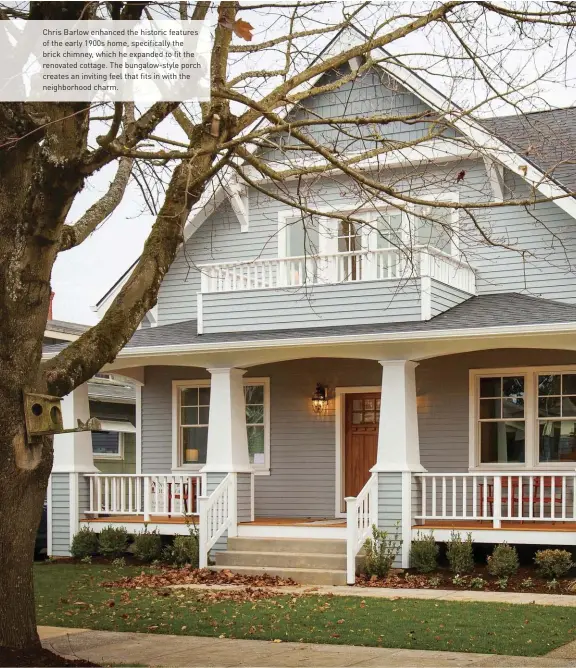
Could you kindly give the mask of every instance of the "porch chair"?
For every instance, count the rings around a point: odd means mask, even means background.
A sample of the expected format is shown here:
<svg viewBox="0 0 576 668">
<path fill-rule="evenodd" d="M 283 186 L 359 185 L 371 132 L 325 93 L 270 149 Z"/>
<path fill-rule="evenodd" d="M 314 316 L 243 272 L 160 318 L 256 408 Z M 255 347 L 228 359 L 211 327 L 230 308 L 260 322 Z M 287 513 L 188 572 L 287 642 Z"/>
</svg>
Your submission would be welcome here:
<svg viewBox="0 0 576 668">
<path fill-rule="evenodd" d="M 556 505 L 562 502 L 562 478 L 554 476 L 535 476 L 531 479 L 532 485 L 532 510 L 535 517 L 541 502 L 544 506 L 544 513 L 547 506 L 552 504 Z M 507 476 L 502 478 L 502 491 L 501 496 L 503 509 L 507 508 L 510 491 L 511 493 L 511 508 L 512 516 L 521 514 L 514 509 L 519 510 L 518 503 L 530 504 L 530 479 L 522 480 L 517 476 Z M 489 481 L 486 485 L 487 495 L 486 499 L 490 516 L 493 516 L 494 492 L 494 483 Z M 480 513 L 483 517 L 484 501 L 484 483 L 479 483 Z M 552 497 L 552 486 L 554 482 L 554 494 Z M 521 522 L 528 518 L 522 518 Z"/>
</svg>

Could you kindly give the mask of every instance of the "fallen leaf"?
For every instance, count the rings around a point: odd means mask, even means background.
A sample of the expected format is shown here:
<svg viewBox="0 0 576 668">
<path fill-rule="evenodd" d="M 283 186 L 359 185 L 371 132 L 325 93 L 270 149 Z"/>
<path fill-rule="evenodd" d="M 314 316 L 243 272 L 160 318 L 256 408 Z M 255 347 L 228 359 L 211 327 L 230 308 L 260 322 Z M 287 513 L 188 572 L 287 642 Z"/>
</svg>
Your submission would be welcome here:
<svg viewBox="0 0 576 668">
<path fill-rule="evenodd" d="M 239 37 L 247 41 L 251 41 L 253 36 L 251 31 L 253 30 L 253 26 L 247 22 L 241 19 L 237 19 L 234 24 L 233 29 L 234 33 Z"/>
</svg>

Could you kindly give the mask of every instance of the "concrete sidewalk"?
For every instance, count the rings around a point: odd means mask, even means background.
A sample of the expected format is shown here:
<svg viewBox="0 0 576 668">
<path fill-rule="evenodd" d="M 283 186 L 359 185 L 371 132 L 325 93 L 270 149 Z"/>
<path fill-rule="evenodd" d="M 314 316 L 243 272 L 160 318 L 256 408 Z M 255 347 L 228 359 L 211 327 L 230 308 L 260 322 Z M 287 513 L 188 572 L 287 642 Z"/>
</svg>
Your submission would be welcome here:
<svg viewBox="0 0 576 668">
<path fill-rule="evenodd" d="M 397 600 L 401 598 L 467 602 L 473 601 L 480 602 L 519 604 L 531 604 L 551 606 L 576 607 L 576 595 L 547 594 L 524 592 L 454 590 L 428 589 L 401 589 L 349 586 L 304 586 L 270 587 L 263 587 L 275 595 L 288 594 L 354 596 L 365 598 L 381 598 Z M 168 588 L 192 589 L 202 591 L 227 590 L 238 590 L 246 587 L 242 585 L 220 585 L 185 584 L 173 585 Z"/>
<path fill-rule="evenodd" d="M 81 658 L 97 663 L 172 667 L 187 666 L 194 668 L 203 666 L 229 668 L 234 666 L 259 668 L 270 667 L 346 667 L 379 666 L 392 668 L 414 666 L 420 668 L 453 666 L 502 667 L 509 666 L 576 667 L 576 642 L 558 649 L 546 656 L 534 658 L 465 653 L 327 645 L 321 644 L 275 643 L 267 641 L 225 639 L 201 637 L 95 631 L 54 627 L 38 627 L 43 646 L 68 658 Z"/>
</svg>

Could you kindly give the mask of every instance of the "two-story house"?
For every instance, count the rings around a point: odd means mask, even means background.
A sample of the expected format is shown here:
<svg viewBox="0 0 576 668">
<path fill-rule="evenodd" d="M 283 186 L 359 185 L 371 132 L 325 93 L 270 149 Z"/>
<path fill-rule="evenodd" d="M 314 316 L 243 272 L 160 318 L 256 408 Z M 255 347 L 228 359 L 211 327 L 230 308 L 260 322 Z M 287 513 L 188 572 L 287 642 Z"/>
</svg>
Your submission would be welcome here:
<svg viewBox="0 0 576 668">
<path fill-rule="evenodd" d="M 51 515 L 52 554 L 68 554 L 66 542 L 82 524 L 98 529 L 115 522 L 135 532 L 147 526 L 165 534 L 187 533 L 184 516 L 199 522 L 201 561 L 245 573 L 274 572 L 307 582 L 353 582 L 356 557 L 372 525 L 398 532 L 403 542 L 398 562 L 407 567 L 411 539 L 419 529 L 431 529 L 439 542 L 454 528 L 471 532 L 475 542 L 576 545 L 576 495 L 576 200 L 565 195 L 576 187 L 576 168 L 567 163 L 552 176 L 547 172 L 576 144 L 576 108 L 466 122 L 419 154 L 391 156 L 381 176 L 431 199 L 502 202 L 480 214 L 496 243 L 487 243 L 467 227 L 466 212 L 450 211 L 449 225 L 463 233 L 451 234 L 421 213 L 355 200 L 355 186 L 345 174 L 317 176 L 307 187 L 306 200 L 322 211 L 351 211 L 364 216 L 369 225 L 350 225 L 321 215 L 303 225 L 301 212 L 249 186 L 221 187 L 186 225 L 184 242 L 160 289 L 157 307 L 107 370 L 133 378 L 138 385 L 136 404 L 136 475 L 105 475 L 95 470 L 85 434 L 56 438 L 56 458 L 72 462 L 68 471 L 53 472 L 50 489 L 70 502 Z M 304 108 L 317 116 L 357 115 L 385 109 L 416 113 L 442 108 L 446 100 L 422 78 L 405 70 L 390 72 L 375 68 L 338 89 L 306 99 Z M 389 126 L 389 137 L 413 138 L 427 131 L 425 122 Z M 80 387 L 63 401 L 71 417 L 83 417 Z M 546 200 L 529 207 L 505 204 L 533 191 Z M 127 279 L 127 275 L 101 300 L 103 310 Z M 561 128 L 562 147 L 549 140 Z M 450 140 L 460 133 L 468 138 L 466 145 Z"/>
</svg>

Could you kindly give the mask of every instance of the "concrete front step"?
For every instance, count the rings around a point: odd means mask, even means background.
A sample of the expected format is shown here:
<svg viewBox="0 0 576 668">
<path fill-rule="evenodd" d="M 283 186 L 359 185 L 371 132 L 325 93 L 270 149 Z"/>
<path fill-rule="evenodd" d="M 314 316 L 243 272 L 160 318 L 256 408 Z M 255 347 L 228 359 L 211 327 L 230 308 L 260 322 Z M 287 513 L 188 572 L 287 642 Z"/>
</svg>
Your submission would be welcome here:
<svg viewBox="0 0 576 668">
<path fill-rule="evenodd" d="M 317 539 L 307 538 L 301 539 L 283 538 L 232 537 L 228 539 L 228 550 L 235 552 L 280 552 L 314 554 L 346 555 L 346 541 L 339 539 Z"/>
<path fill-rule="evenodd" d="M 285 568 L 333 570 L 346 570 L 346 554 L 311 553 L 297 552 L 287 552 L 281 551 L 277 552 L 243 551 L 227 550 L 229 551 L 215 553 L 216 565 L 229 567 L 244 566 L 266 568 Z"/>
<path fill-rule="evenodd" d="M 342 570 L 328 570 L 297 568 L 267 567 L 241 566 L 235 566 L 231 567 L 218 565 L 209 567 L 215 571 L 228 570 L 241 575 L 259 576 L 265 573 L 272 576 L 276 576 L 284 578 L 290 578 L 297 582 L 302 584 L 339 586 L 346 585 L 346 573 Z"/>
</svg>

